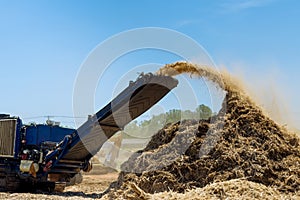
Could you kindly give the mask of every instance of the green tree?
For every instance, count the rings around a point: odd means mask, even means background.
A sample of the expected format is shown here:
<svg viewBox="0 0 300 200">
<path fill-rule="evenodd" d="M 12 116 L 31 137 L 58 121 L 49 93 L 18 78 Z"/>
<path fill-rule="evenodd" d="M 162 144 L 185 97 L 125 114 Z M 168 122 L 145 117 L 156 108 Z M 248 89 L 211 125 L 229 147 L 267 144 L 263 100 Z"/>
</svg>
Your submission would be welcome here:
<svg viewBox="0 0 300 200">
<path fill-rule="evenodd" d="M 198 117 L 201 119 L 207 119 L 213 115 L 213 113 L 211 109 L 207 106 L 203 104 L 199 105 L 196 109 L 197 118 Z"/>
<path fill-rule="evenodd" d="M 166 113 L 166 123 L 171 123 L 176 122 L 180 120 L 181 120 L 181 110 L 175 109 L 171 110 Z"/>
</svg>

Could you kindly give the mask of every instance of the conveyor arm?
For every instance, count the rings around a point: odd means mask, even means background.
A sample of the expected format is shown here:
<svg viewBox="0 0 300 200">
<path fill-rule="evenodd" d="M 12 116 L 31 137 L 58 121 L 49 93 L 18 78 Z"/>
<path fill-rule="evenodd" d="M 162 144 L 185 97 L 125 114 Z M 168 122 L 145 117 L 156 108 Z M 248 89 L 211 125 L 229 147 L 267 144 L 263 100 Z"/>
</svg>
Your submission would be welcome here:
<svg viewBox="0 0 300 200">
<path fill-rule="evenodd" d="M 72 136 L 72 141 L 67 149 L 61 157 L 63 160 L 77 160 L 79 161 L 88 160 L 99 151 L 103 144 L 112 136 L 130 122 L 145 112 L 154 105 L 174 88 L 178 83 L 177 79 L 167 76 L 155 75 L 151 74 L 142 75 L 134 82 L 130 82 L 129 86 L 125 89 L 114 99 L 80 127 L 78 129 Z"/>
</svg>

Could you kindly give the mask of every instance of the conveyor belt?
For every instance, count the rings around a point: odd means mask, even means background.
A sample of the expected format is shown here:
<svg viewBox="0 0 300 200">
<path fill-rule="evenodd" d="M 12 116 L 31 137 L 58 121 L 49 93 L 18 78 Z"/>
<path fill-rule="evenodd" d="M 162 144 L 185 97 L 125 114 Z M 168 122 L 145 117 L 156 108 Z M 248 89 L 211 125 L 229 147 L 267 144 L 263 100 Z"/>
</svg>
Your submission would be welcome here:
<svg viewBox="0 0 300 200">
<path fill-rule="evenodd" d="M 167 76 L 160 76 L 151 74 L 147 74 L 138 78 L 135 82 L 131 82 L 128 87 L 124 90 L 108 104 L 80 127 L 73 135 L 73 141 L 70 146 L 70 149 L 66 151 L 64 156 L 61 158 L 68 160 L 87 160 L 97 153 L 105 142 L 118 131 L 122 129 L 127 124 L 145 112 L 154 105 L 174 88 L 178 83 L 177 79 Z"/>
</svg>

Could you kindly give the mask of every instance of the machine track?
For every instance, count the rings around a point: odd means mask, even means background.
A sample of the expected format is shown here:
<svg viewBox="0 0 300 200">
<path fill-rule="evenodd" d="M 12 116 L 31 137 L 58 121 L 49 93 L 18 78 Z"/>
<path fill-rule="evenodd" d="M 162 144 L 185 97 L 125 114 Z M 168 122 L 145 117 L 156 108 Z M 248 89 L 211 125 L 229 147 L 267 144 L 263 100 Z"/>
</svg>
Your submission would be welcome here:
<svg viewBox="0 0 300 200">
<path fill-rule="evenodd" d="M 8 167 L 8 166 L 4 164 L 0 164 L 0 191 L 15 191 L 20 189 L 20 187 L 21 183 L 19 178 L 17 174 L 10 171 L 12 170 Z"/>
</svg>

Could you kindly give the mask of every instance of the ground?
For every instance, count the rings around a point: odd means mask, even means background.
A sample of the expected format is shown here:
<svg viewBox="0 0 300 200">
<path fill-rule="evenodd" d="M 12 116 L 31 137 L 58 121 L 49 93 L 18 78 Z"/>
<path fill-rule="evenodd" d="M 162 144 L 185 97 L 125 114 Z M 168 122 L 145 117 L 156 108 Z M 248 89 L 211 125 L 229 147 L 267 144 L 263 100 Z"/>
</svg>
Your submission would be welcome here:
<svg viewBox="0 0 300 200">
<path fill-rule="evenodd" d="M 27 193 L 8 193 L 0 192 L 0 199 L 16 199 L 14 200 L 20 199 L 25 200 L 30 199 L 30 200 L 34 199 L 39 200 L 54 200 L 85 199 L 85 200 L 92 199 L 101 198 L 103 192 L 107 189 L 111 182 L 115 181 L 118 177 L 118 173 L 114 172 L 112 173 L 97 175 L 83 175 L 83 183 L 72 186 L 67 187 L 62 193 L 54 193 L 50 194 L 44 193 L 33 193 L 35 194 Z"/>
</svg>

